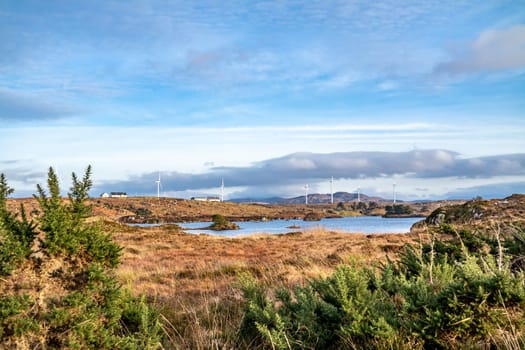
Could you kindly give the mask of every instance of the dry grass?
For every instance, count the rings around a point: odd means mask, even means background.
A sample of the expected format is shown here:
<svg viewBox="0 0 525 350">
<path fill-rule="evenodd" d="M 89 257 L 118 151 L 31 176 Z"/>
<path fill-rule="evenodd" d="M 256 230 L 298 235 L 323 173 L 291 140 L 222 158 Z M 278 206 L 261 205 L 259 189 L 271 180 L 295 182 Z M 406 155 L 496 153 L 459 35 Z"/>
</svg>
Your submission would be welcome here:
<svg viewBox="0 0 525 350">
<path fill-rule="evenodd" d="M 161 309 L 165 319 L 165 329 L 170 341 L 169 348 L 222 349 L 237 348 L 242 345 L 235 344 L 237 337 L 232 332 L 238 329 L 242 316 L 242 303 L 240 291 L 235 288 L 239 273 L 248 272 L 267 285 L 276 286 L 304 285 L 308 279 L 330 275 L 339 264 L 352 260 L 370 264 L 385 260 L 387 256 L 394 259 L 401 246 L 420 240 L 417 234 L 353 234 L 327 231 L 319 227 L 300 232 L 282 235 L 259 234 L 240 238 L 231 238 L 183 233 L 169 227 L 132 228 L 121 225 L 115 227 L 114 239 L 124 248 L 122 260 L 118 273 L 123 283 L 129 286 L 137 296 L 144 294 Z"/>
<path fill-rule="evenodd" d="M 230 285 L 237 273 L 248 271 L 258 276 L 268 273 L 280 277 L 284 282 L 295 283 L 308 278 L 331 273 L 338 264 L 345 262 L 350 258 L 359 260 L 367 264 L 385 260 L 387 255 L 394 258 L 396 253 L 404 244 L 416 241 L 418 237 L 412 234 L 352 234 L 327 231 L 321 228 L 315 228 L 302 232 L 280 235 L 271 235 L 261 234 L 239 238 L 230 238 L 215 236 L 187 234 L 174 230 L 166 230 L 161 227 L 139 228 L 129 229 L 123 225 L 121 230 L 117 230 L 113 236 L 124 249 L 119 274 L 125 283 L 130 283 L 135 292 L 162 297 L 172 294 L 174 287 L 180 295 L 189 295 L 212 291 Z"/>
</svg>

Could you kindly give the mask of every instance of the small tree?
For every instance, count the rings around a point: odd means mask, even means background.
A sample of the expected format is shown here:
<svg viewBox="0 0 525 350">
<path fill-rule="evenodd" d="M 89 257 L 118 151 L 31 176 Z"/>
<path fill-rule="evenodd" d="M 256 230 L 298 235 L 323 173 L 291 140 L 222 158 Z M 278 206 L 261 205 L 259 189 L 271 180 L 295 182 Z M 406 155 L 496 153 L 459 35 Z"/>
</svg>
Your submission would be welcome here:
<svg viewBox="0 0 525 350">
<path fill-rule="evenodd" d="M 228 219 L 222 215 L 220 214 L 214 214 L 212 218 L 213 224 L 209 226 L 210 229 L 219 231 L 222 230 L 233 230 L 240 229 L 238 225 L 232 222 L 228 221 Z"/>
<path fill-rule="evenodd" d="M 213 224 L 218 225 L 224 225 L 228 224 L 228 221 L 223 215 L 219 214 L 214 214 L 212 218 Z"/>
<path fill-rule="evenodd" d="M 90 214 L 91 208 L 86 202 L 91 184 L 91 166 L 80 181 L 73 172 L 73 183 L 66 202 L 61 196 L 58 179 L 53 168 L 49 168 L 47 184 L 49 195 L 39 184 L 36 197 L 42 211 L 37 226 L 26 220 L 24 212 L 20 221 L 7 211 L 5 200 L 12 191 L 7 185 L 4 175 L 0 176 L 0 264 L 3 274 L 13 272 L 10 279 L 0 279 L 0 347 L 13 348 L 21 345 L 25 348 L 124 349 L 145 349 L 158 348 L 161 329 L 157 312 L 147 306 L 144 300 L 137 300 L 120 288 L 114 269 L 118 266 L 121 248 L 111 240 L 111 235 L 103 232 L 102 226 L 96 223 L 89 223 L 85 220 Z M 17 254 L 16 264 L 9 265 L 5 263 L 5 247 L 13 246 L 15 238 L 19 239 L 22 252 Z M 41 231 L 39 250 L 30 258 L 31 249 L 36 233 Z"/>
</svg>

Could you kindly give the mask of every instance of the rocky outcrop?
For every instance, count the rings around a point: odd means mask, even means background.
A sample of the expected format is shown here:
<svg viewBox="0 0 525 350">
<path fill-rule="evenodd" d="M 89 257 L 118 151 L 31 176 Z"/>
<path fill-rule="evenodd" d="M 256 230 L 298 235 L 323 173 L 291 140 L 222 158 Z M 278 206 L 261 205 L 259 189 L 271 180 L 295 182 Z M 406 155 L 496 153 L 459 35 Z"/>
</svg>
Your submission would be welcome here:
<svg viewBox="0 0 525 350">
<path fill-rule="evenodd" d="M 435 210 L 425 219 L 424 223 L 431 226 L 437 226 L 445 224 L 456 225 L 471 225 L 476 226 L 494 222 L 505 223 L 525 223 L 525 195 L 515 194 L 511 196 L 503 199 L 484 200 L 480 199 L 475 199 L 460 205 L 451 205 L 442 207 Z"/>
<path fill-rule="evenodd" d="M 227 222 L 229 223 L 217 224 L 213 224 L 208 227 L 211 230 L 219 231 L 228 230 L 237 230 L 241 228 L 237 225 L 238 224 L 231 222 Z"/>
<path fill-rule="evenodd" d="M 306 214 L 303 219 L 305 221 L 320 221 L 322 217 L 319 213 L 314 212 L 310 212 Z"/>
</svg>

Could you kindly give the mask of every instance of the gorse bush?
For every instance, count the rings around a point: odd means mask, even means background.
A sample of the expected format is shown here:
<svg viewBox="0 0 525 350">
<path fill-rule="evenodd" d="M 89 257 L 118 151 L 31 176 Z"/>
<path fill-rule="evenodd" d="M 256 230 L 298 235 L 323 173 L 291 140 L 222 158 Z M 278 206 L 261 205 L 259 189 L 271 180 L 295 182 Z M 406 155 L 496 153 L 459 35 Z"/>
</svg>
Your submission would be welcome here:
<svg viewBox="0 0 525 350">
<path fill-rule="evenodd" d="M 69 205 L 63 204 L 61 196 L 57 177 L 52 168 L 48 172 L 48 185 L 50 196 L 48 196 L 41 186 L 37 186 L 38 194 L 37 199 L 43 213 L 40 219 L 40 228 L 45 234 L 46 239 L 42 243 L 42 247 L 52 254 L 60 254 L 76 258 L 80 257 L 107 267 L 117 267 L 121 248 L 111 241 L 110 235 L 104 234 L 98 225 L 86 225 L 82 222 L 91 214 L 91 206 L 86 205 L 85 201 L 89 198 L 88 192 L 92 184 L 90 179 L 91 171 L 89 166 L 81 182 L 73 172 L 73 185 L 68 193 Z"/>
<path fill-rule="evenodd" d="M 212 216 L 212 220 L 213 222 L 209 227 L 210 229 L 215 230 L 228 230 L 239 229 L 238 225 L 234 223 L 229 221 L 227 218 L 220 214 L 216 214 Z"/>
<path fill-rule="evenodd" d="M 6 199 L 13 191 L 7 184 L 4 174 L 0 176 L 0 273 L 4 276 L 0 280 L 0 343 L 3 348 L 31 349 L 35 348 L 108 349 L 151 349 L 160 347 L 161 329 L 159 314 L 142 300 L 138 300 L 121 288 L 115 276 L 114 268 L 118 266 L 121 248 L 113 242 L 109 234 L 104 233 L 100 225 L 86 222 L 86 218 L 90 215 L 91 208 L 86 202 L 91 184 L 91 170 L 90 166 L 81 180 L 73 173 L 73 183 L 66 201 L 61 196 L 57 176 L 53 169 L 49 169 L 47 186 L 49 194 L 39 185 L 35 196 L 40 207 L 38 224 L 28 220 L 22 206 L 19 217 L 10 213 L 7 208 Z"/>
<path fill-rule="evenodd" d="M 374 268 L 355 264 L 339 266 L 331 277 L 311 280 L 307 285 L 290 290 L 280 289 L 269 291 L 249 276 L 243 276 L 241 285 L 245 301 L 245 313 L 240 332 L 245 339 L 255 339 L 261 347 L 281 349 L 398 349 L 411 348 L 438 349 L 484 347 L 513 348 L 518 349 L 524 347 L 525 317 L 525 275 L 522 269 L 511 268 L 516 257 L 508 255 L 505 251 L 492 251 L 489 243 L 495 243 L 487 237 L 478 237 L 467 231 L 456 234 L 457 240 L 446 241 L 433 238 L 429 244 L 420 247 L 408 245 L 397 262 L 390 261 Z M 519 242 L 523 242 L 524 232 L 520 229 L 514 235 Z M 514 238 L 509 238 L 506 244 L 515 248 Z M 503 252 L 503 264 L 499 261 Z"/>
<path fill-rule="evenodd" d="M 0 275 L 8 275 L 27 258 L 31 251 L 31 246 L 35 238 L 36 232 L 35 230 L 36 226 L 33 222 L 28 220 L 23 205 L 20 209 L 20 218 L 8 210 L 6 200 L 8 196 L 15 191 L 7 185 L 7 181 L 4 174 L 0 174 Z"/>
<path fill-rule="evenodd" d="M 413 210 L 412 209 L 409 205 L 393 204 L 395 205 L 386 205 L 385 207 L 386 215 L 407 215 L 412 214 Z"/>
<path fill-rule="evenodd" d="M 219 214 L 214 214 L 212 217 L 212 221 L 214 225 L 225 225 L 229 223 L 229 221 L 223 215 Z"/>
</svg>

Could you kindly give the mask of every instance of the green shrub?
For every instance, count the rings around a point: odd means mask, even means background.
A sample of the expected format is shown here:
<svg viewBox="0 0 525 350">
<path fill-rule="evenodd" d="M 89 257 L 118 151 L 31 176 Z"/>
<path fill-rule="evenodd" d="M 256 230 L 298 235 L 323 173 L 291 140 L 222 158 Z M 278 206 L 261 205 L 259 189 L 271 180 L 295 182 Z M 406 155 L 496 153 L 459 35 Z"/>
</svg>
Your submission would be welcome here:
<svg viewBox="0 0 525 350">
<path fill-rule="evenodd" d="M 495 254 L 487 249 L 476 250 L 488 244 L 489 238 L 476 236 L 466 230 L 458 234 L 456 240 L 442 241 L 435 237 L 430 244 L 421 247 L 407 246 L 397 262 L 390 261 L 375 269 L 353 265 L 341 265 L 331 277 L 311 280 L 305 287 L 297 287 L 292 290 L 279 289 L 269 291 L 256 284 L 253 279 L 243 278 L 243 290 L 245 302 L 245 314 L 240 334 L 246 339 L 255 338 L 260 346 L 281 349 L 327 348 L 342 349 L 377 349 L 410 348 L 440 349 L 477 347 L 486 344 L 499 346 L 498 341 L 504 337 L 511 337 L 518 345 L 525 330 L 525 272 L 512 270 L 507 256 L 504 264 L 500 265 Z"/>
<path fill-rule="evenodd" d="M 0 296 L 0 339 L 5 337 L 14 336 L 20 336 L 32 330 L 38 328 L 33 319 L 28 316 L 28 311 L 34 302 L 29 296 L 24 294 L 25 295 L 20 295 Z"/>
<path fill-rule="evenodd" d="M 212 217 L 213 224 L 216 225 L 225 225 L 229 223 L 229 222 L 223 215 L 219 214 L 214 214 Z"/>
<path fill-rule="evenodd" d="M 28 221 L 22 207 L 20 219 L 8 212 L 5 200 L 12 190 L 8 187 L 3 174 L 0 179 L 0 273 L 12 280 L 0 279 L 0 289 L 6 293 L 0 296 L 0 347 L 11 348 L 23 343 L 32 348 L 111 349 L 149 349 L 160 348 L 161 326 L 158 313 L 142 300 L 138 300 L 121 288 L 116 278 L 114 268 L 118 266 L 121 248 L 111 240 L 111 235 L 103 232 L 101 224 L 85 222 L 92 208 L 86 204 L 91 183 L 89 166 L 83 178 L 79 179 L 73 173 L 73 183 L 66 202 L 61 196 L 57 177 L 53 169 L 49 168 L 48 179 L 49 196 L 41 186 L 37 187 L 38 193 L 35 197 L 39 203 L 41 215 L 38 220 L 38 225 Z M 39 258 L 30 258 L 37 230 L 44 234 L 39 241 Z M 33 290 L 33 286 L 39 286 L 40 290 Z M 39 298 L 32 298 L 27 295 L 35 295 Z M 31 276 L 25 279 L 26 273 Z"/>
<path fill-rule="evenodd" d="M 386 215 L 407 215 L 412 214 L 413 210 L 412 209 L 409 205 L 395 204 L 393 205 L 386 205 L 385 207 Z"/>
<path fill-rule="evenodd" d="M 31 246 L 36 234 L 35 229 L 36 225 L 33 222 L 28 220 L 23 206 L 20 207 L 20 219 L 15 215 L 8 211 L 6 201 L 9 195 L 15 191 L 8 186 L 4 173 L 0 175 L 0 276 L 7 276 L 25 260 L 31 252 Z"/>
<path fill-rule="evenodd" d="M 221 231 L 219 230 L 232 230 L 239 229 L 239 227 L 237 224 L 230 222 L 227 218 L 220 214 L 214 214 L 212 218 L 213 223 L 209 226 L 209 229 Z"/>
</svg>

